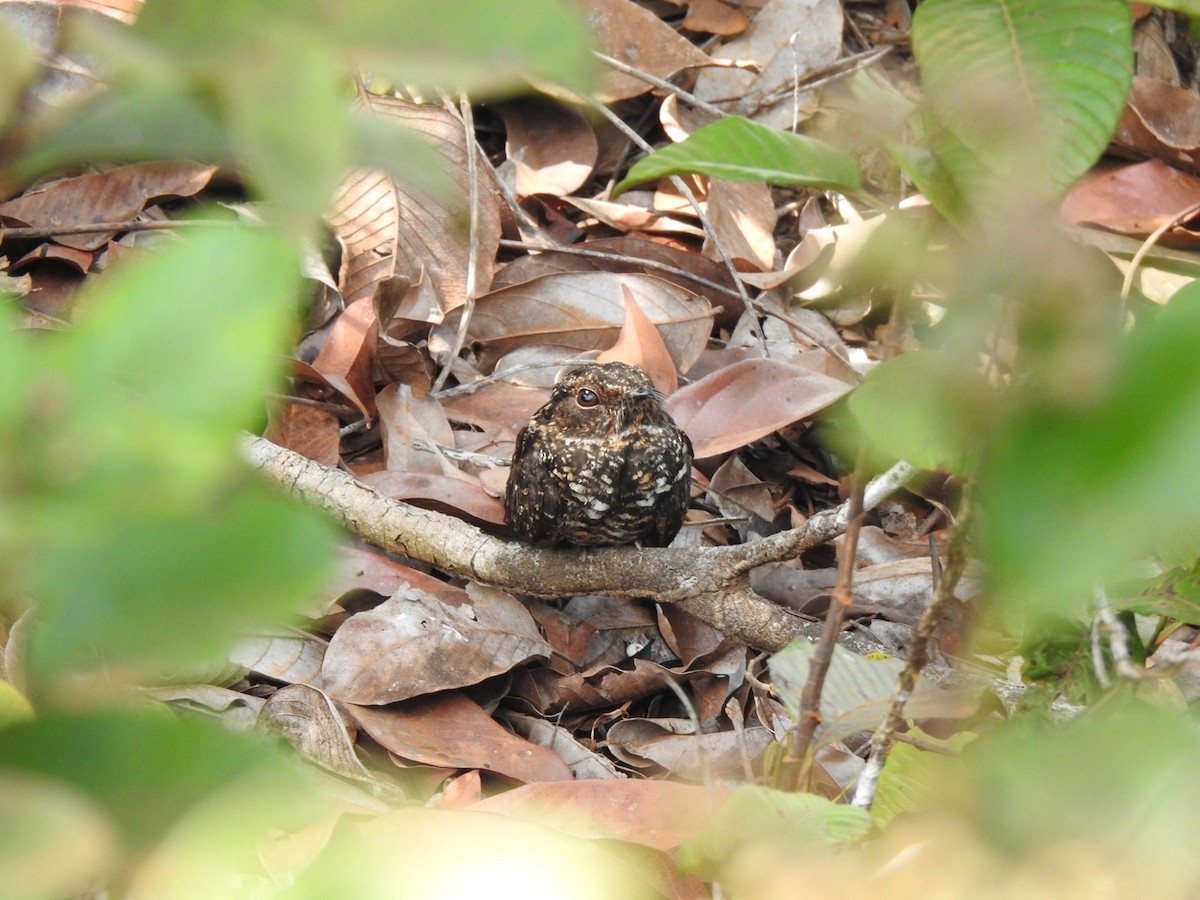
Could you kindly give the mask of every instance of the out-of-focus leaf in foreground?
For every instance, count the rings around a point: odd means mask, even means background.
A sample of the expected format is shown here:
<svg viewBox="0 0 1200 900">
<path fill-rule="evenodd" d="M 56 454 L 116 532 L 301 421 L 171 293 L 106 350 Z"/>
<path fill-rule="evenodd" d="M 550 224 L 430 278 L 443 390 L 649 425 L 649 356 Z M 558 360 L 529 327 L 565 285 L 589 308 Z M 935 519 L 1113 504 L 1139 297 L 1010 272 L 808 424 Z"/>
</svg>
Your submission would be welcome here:
<svg viewBox="0 0 1200 900">
<path fill-rule="evenodd" d="M 1200 515 L 1200 481 L 1196 476 L 1195 448 L 1200 445 L 1200 307 L 1200 287 L 1192 285 L 1179 291 L 1168 306 L 1135 329 L 1126 342 L 1124 361 L 1110 389 L 1100 401 L 1076 409 L 1030 404 L 994 444 L 981 483 L 986 525 L 982 547 L 993 584 L 1001 600 L 1062 610 L 1087 597 L 1098 580 L 1125 572 L 1131 562 L 1160 543 L 1186 533 L 1195 536 Z"/>
<path fill-rule="evenodd" d="M 1121 0 L 929 0 L 918 7 L 912 25 L 913 48 L 933 117 L 927 132 L 928 146 L 982 215 L 986 205 L 1008 194 L 1053 196 L 1064 190 L 1099 158 L 1119 120 L 1132 77 L 1129 7 Z"/>
<path fill-rule="evenodd" d="M 32 635 L 31 664 L 43 673 L 90 667 L 100 658 L 119 667 L 182 665 L 207 658 L 245 624 L 270 622 L 290 610 L 317 581 L 328 553 L 329 528 L 313 513 L 278 497 L 250 477 L 236 461 L 233 446 L 237 429 L 250 425 L 279 375 L 279 352 L 294 306 L 299 264 L 289 244 L 263 230 L 233 225 L 213 228 L 111 272 L 86 296 L 74 330 L 32 346 L 19 335 L 3 339 L 19 348 L 27 383 L 23 401 L 0 406 L 0 431 L 23 437 L 3 449 L 5 469 L 19 476 L 0 485 L 9 513 L 0 523 L 16 550 L 8 561 L 41 604 L 39 626 Z"/>
</svg>

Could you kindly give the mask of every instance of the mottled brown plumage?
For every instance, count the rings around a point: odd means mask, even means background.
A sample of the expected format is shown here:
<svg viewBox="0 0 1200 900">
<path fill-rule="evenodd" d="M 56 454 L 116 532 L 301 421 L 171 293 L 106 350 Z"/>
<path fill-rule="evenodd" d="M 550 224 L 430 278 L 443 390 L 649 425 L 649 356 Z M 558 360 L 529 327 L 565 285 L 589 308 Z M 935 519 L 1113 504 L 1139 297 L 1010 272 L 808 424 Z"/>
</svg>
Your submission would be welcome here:
<svg viewBox="0 0 1200 900">
<path fill-rule="evenodd" d="M 639 542 L 646 546 L 667 546 L 679 531 L 688 504 L 692 446 L 666 410 L 659 394 L 641 370 L 625 363 L 588 364 L 567 374 L 555 387 L 548 403 L 538 410 L 519 434 L 505 497 L 506 519 L 520 539 L 543 546 L 563 543 L 579 546 L 621 545 Z"/>
</svg>

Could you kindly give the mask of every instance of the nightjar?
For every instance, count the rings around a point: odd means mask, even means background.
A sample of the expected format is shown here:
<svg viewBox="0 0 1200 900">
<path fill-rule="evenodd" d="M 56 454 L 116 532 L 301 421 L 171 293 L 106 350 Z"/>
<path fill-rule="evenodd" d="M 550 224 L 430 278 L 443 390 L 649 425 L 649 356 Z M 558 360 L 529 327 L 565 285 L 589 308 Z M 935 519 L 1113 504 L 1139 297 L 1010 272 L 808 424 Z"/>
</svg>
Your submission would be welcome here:
<svg viewBox="0 0 1200 900">
<path fill-rule="evenodd" d="M 505 496 L 505 518 L 521 540 L 542 545 L 565 543 L 577 546 L 623 545 L 640 541 L 645 546 L 667 546 L 680 529 L 688 503 L 692 450 L 691 442 L 666 411 L 661 396 L 640 368 L 616 362 L 586 365 L 569 373 L 555 386 L 549 400 L 519 432 Z"/>
</svg>

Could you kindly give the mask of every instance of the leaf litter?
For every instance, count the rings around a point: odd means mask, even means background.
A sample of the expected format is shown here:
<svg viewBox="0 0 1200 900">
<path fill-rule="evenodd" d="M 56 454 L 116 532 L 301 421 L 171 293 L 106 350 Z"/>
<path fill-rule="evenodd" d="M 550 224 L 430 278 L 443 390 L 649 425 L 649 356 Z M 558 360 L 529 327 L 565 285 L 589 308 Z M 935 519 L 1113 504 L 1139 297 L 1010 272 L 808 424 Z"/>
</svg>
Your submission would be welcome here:
<svg viewBox="0 0 1200 900">
<path fill-rule="evenodd" d="M 847 296 L 843 274 L 881 220 L 808 213 L 821 193 L 693 178 L 704 219 L 667 183 L 612 198 L 632 155 L 622 136 L 575 105 L 545 96 L 499 103 L 492 113 L 504 139 L 481 127 L 471 142 L 454 108 L 364 92 L 357 99 L 364 115 L 402 121 L 433 139 L 450 175 L 440 192 L 412 188 L 375 169 L 349 172 L 330 204 L 327 222 L 335 251 L 314 287 L 312 329 L 297 347 L 291 391 L 271 407 L 267 437 L 327 465 L 343 467 L 390 496 L 449 513 L 503 535 L 503 474 L 518 430 L 562 369 L 587 358 L 628 360 L 647 369 L 696 448 L 693 507 L 679 544 L 729 543 L 784 530 L 841 501 L 846 470 L 813 436 L 888 340 L 858 298 Z M 372 789 L 420 783 L 414 772 L 427 771 L 443 805 L 530 819 L 580 838 L 615 837 L 663 854 L 697 834 L 728 795 L 728 783 L 758 780 L 793 720 L 808 648 L 784 651 L 769 664 L 676 606 L 582 596 L 552 604 L 446 578 L 371 548 L 346 543 L 340 566 L 300 631 L 245 638 L 229 657 L 239 672 L 231 687 L 203 684 L 156 689 L 156 696 L 245 723 L 249 715 L 268 723 L 322 768 Z M 589 0 L 584 6 L 612 65 L 597 96 L 606 104 L 626 103 L 625 119 L 661 114 L 665 132 L 677 138 L 714 117 L 679 119 L 680 96 L 663 97 L 653 80 L 680 78 L 699 99 L 760 122 L 789 127 L 823 109 L 823 91 L 800 85 L 851 54 L 843 26 L 883 45 L 906 26 L 825 0 L 771 0 L 752 14 L 717 0 L 669 0 L 684 12 L 664 18 L 629 0 Z M 3 278 L 24 280 L 27 311 L 69 320 L 74 287 L 125 254 L 145 223 L 166 224 L 206 198 L 216 167 L 152 162 L 101 169 L 37 186 L 0 204 Z M 1062 209 L 1069 221 L 1142 238 L 1199 197 L 1195 134 L 1170 131 L 1197 102 L 1193 93 L 1139 76 L 1117 145 L 1164 162 L 1107 162 L 1073 188 Z M 932 593 L 933 566 L 924 536 L 940 524 L 938 499 L 909 494 L 895 500 L 899 515 L 865 528 L 855 589 L 861 623 L 913 621 Z M 854 740 L 878 724 L 895 672 L 839 650 L 817 759 L 817 782 L 831 798 L 851 784 L 861 765 Z M 829 548 L 817 548 L 800 559 L 756 572 L 755 590 L 802 613 L 820 615 L 834 582 Z M 911 714 L 955 718 L 974 712 L 971 700 L 922 685 Z M 1174 223 L 1165 240 L 1193 247 L 1198 216 Z M 380 836 L 410 835 L 424 824 L 379 818 Z M 138 4 L 96 4 L 110 16 L 134 17 Z M 447 366 L 451 387 L 434 390 L 434 374 Z M 465 319 L 465 350 L 448 359 Z M 695 884 L 679 882 L 669 895 L 688 896 Z M 904 632 L 880 630 L 881 643 Z"/>
</svg>

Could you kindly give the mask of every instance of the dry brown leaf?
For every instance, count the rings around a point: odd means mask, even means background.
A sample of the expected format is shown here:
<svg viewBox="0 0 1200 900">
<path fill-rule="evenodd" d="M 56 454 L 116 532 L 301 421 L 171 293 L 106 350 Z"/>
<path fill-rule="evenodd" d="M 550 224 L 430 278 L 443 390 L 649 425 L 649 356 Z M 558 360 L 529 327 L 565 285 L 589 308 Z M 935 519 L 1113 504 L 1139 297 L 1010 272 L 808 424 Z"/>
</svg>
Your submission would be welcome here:
<svg viewBox="0 0 1200 900">
<path fill-rule="evenodd" d="M 132 222 L 150 201 L 159 198 L 192 196 L 207 186 L 217 167 L 182 161 L 145 163 L 122 166 L 100 173 L 92 173 L 58 180 L 0 204 L 0 216 L 16 224 L 31 226 L 86 225 L 99 222 Z M 55 242 L 82 250 L 97 250 L 112 238 L 113 232 L 55 236 Z"/>
<path fill-rule="evenodd" d="M 618 666 L 627 662 L 633 648 L 642 648 L 642 653 L 657 638 L 656 627 L 651 608 L 645 604 L 633 603 L 623 599 L 589 596 L 572 597 L 557 614 L 565 629 L 554 628 L 552 620 L 540 618 L 549 614 L 535 607 L 549 640 L 550 632 L 571 639 L 571 646 L 563 645 L 564 659 L 578 660 L 576 667 L 566 669 L 566 673 L 571 674 L 580 669 L 585 676 L 595 675 L 610 666 Z M 585 648 L 576 643 L 584 637 L 588 639 Z M 575 656 L 566 655 L 573 652 Z"/>
<path fill-rule="evenodd" d="M 691 786 L 664 781 L 626 780 L 582 781 L 525 785 L 480 801 L 471 809 L 539 822 L 579 837 L 610 837 L 665 851 L 676 848 L 688 838 L 705 828 L 715 812 L 728 798 L 730 789 L 711 786 Z"/>
<path fill-rule="evenodd" d="M 797 362 L 812 362 L 811 366 L 773 360 L 751 359 L 717 370 L 699 381 L 684 387 L 668 398 L 668 407 L 676 421 L 692 439 L 696 458 L 701 459 L 737 449 L 817 412 L 834 402 L 850 390 L 850 384 L 820 373 L 826 354 L 821 351 L 810 351 Z"/>
<path fill-rule="evenodd" d="M 469 190 L 466 171 L 467 149 L 462 121 L 442 108 L 416 104 L 396 98 L 368 95 L 364 103 L 373 114 L 399 120 L 434 141 L 456 191 L 450 201 L 429 196 L 378 171 L 360 170 L 350 175 L 340 188 L 327 219 L 344 247 L 340 286 L 348 304 L 373 295 L 381 282 L 396 275 L 406 276 L 415 284 L 424 272 L 436 294 L 438 315 L 463 303 L 466 295 L 466 271 L 472 245 L 467 231 Z M 477 166 L 476 190 L 479 206 L 475 261 L 478 285 L 490 283 L 500 235 L 499 195 L 489 165 Z"/>
<path fill-rule="evenodd" d="M 374 307 L 370 299 L 366 298 L 352 303 L 333 323 L 327 340 L 311 367 L 327 383 L 349 400 L 369 419 L 376 411 L 373 371 L 374 353 L 377 341 L 378 325 Z"/>
<path fill-rule="evenodd" d="M 687 12 L 684 19 L 680 24 L 683 29 L 693 31 L 727 36 L 741 33 L 749 27 L 749 19 L 744 11 L 720 0 L 666 0 L 674 5 L 687 7 Z"/>
<path fill-rule="evenodd" d="M 455 809 L 464 808 L 482 799 L 482 781 L 479 770 L 473 769 L 455 778 L 451 778 L 445 785 L 433 806 L 438 809 Z"/>
<path fill-rule="evenodd" d="M 11 268 L 18 269 L 33 263 L 47 260 L 51 260 L 63 263 L 81 274 L 89 273 L 98 254 L 94 251 L 82 250 L 56 243 L 45 243 L 16 260 L 11 264 Z"/>
<path fill-rule="evenodd" d="M 286 447 L 328 466 L 337 466 L 339 461 L 340 435 L 338 417 L 328 409 L 304 403 L 283 402 L 268 412 L 268 427 L 263 435 L 275 444 Z"/>
<path fill-rule="evenodd" d="M 576 779 L 613 779 L 625 777 L 609 759 L 585 747 L 566 729 L 541 718 L 512 712 L 504 712 L 501 718 L 518 734 L 535 744 L 550 749 L 566 763 Z"/>
<path fill-rule="evenodd" d="M 601 665 L 573 675 L 560 676 L 545 669 L 521 670 L 516 673 L 514 693 L 528 702 L 540 713 L 551 716 L 565 710 L 612 708 L 662 692 L 666 679 L 674 679 L 670 670 L 659 664 L 638 657 L 632 658 L 632 669 L 628 668 L 629 658 L 627 652 L 621 665 Z"/>
<path fill-rule="evenodd" d="M 284 735 L 302 756 L 335 773 L 359 780 L 371 780 L 371 776 L 358 759 L 353 748 L 353 742 L 339 713 L 321 691 L 307 685 L 294 684 L 283 687 L 269 698 L 260 712 L 259 721 Z"/>
<path fill-rule="evenodd" d="M 739 534 L 744 536 L 750 531 L 762 536 L 770 531 L 777 511 L 772 493 L 773 484 L 763 481 L 751 472 L 739 456 L 733 454 L 719 466 L 710 481 L 709 498 L 722 516 L 734 518 L 749 518 L 747 522 L 738 526 Z"/>
<path fill-rule="evenodd" d="M 721 106 L 731 113 L 740 114 L 777 127 L 790 128 L 796 119 L 806 119 L 814 110 L 811 92 L 795 93 L 794 86 L 797 80 L 836 61 L 841 53 L 843 29 L 841 4 L 836 0 L 770 0 L 753 19 L 749 29 L 743 34 L 718 44 L 710 52 L 715 59 L 731 61 L 754 61 L 761 69 L 758 73 L 730 67 L 704 69 L 698 73 L 694 92 L 698 97 Z"/>
<path fill-rule="evenodd" d="M 736 288 L 726 267 L 696 253 L 680 249 L 661 242 L 628 236 L 589 241 L 583 246 L 587 249 L 600 251 L 628 258 L 624 260 L 596 260 L 597 267 L 610 271 L 637 271 L 638 260 L 646 260 L 675 267 L 730 289 Z M 678 284 L 686 289 L 703 293 L 704 287 L 697 287 L 695 282 L 672 273 L 646 269 L 646 273 Z M 740 307 L 731 309 L 731 305 L 740 303 L 739 299 L 721 295 L 719 302 L 727 308 L 723 316 L 736 318 L 740 313 Z"/>
<path fill-rule="evenodd" d="M 704 294 L 706 289 L 691 278 L 644 265 L 643 261 L 670 266 L 732 290 L 735 286 L 726 267 L 689 250 L 680 249 L 658 241 L 628 236 L 587 241 L 580 249 L 609 254 L 604 258 L 583 256 L 568 252 L 547 251 L 520 257 L 498 270 L 492 290 L 532 280 L 540 276 L 565 272 L 600 271 L 623 273 L 639 272 L 656 276 L 693 292 Z M 720 324 L 732 324 L 742 312 L 742 306 L 739 297 L 722 294 L 716 300 L 722 307 L 718 320 Z"/>
<path fill-rule="evenodd" d="M 699 780 L 710 777 L 739 777 L 744 773 L 743 750 L 752 762 L 774 741 L 771 731 L 761 726 L 746 729 L 741 732 L 726 731 L 695 734 L 695 722 L 689 719 L 675 718 L 638 719 L 630 718 L 614 724 L 607 736 L 610 751 L 627 765 L 642 769 L 661 767 L 674 776 L 691 780 Z"/>
<path fill-rule="evenodd" d="M 597 356 L 597 362 L 604 363 L 616 361 L 624 362 L 641 367 L 659 392 L 665 395 L 672 393 L 678 386 L 678 374 L 662 339 L 654 325 L 647 319 L 628 288 L 623 284 L 621 288 L 625 306 L 625 320 L 616 342 Z"/>
<path fill-rule="evenodd" d="M 1098 166 L 1076 183 L 1068 193 L 1061 206 L 1061 215 L 1067 222 L 1094 225 L 1125 234 L 1145 236 L 1200 200 L 1200 177 L 1183 172 L 1156 159 L 1140 163 L 1114 166 Z M 1181 226 L 1169 230 L 1163 238 L 1167 242 L 1194 246 L 1197 240 L 1196 233 Z"/>
<path fill-rule="evenodd" d="M 276 681 L 291 684 L 309 684 L 318 676 L 325 648 L 325 643 L 312 635 L 292 634 L 263 635 L 245 638 L 239 641 L 229 654 L 229 660 L 251 671 Z"/>
<path fill-rule="evenodd" d="M 705 207 L 718 241 L 733 260 L 739 271 L 770 271 L 774 266 L 776 254 L 774 235 L 776 216 L 770 190 L 765 183 L 738 183 L 715 179 L 710 182 Z M 722 257 L 707 234 L 703 253 L 710 259 L 718 260 Z"/>
<path fill-rule="evenodd" d="M 1193 173 L 1198 170 L 1200 155 L 1200 98 L 1191 91 L 1151 78 L 1134 76 L 1128 104 L 1112 141 L 1118 148 L 1129 151 L 1137 157 L 1151 156 Z"/>
<path fill-rule="evenodd" d="M 698 49 L 650 11 L 627 0 L 582 0 L 581 5 L 604 53 L 634 68 L 666 80 L 684 68 L 710 65 L 708 55 Z M 605 72 L 597 97 L 604 104 L 639 96 L 651 90 L 652 85 L 633 76 L 611 70 Z"/>
<path fill-rule="evenodd" d="M 341 545 L 337 547 L 338 564 L 336 573 L 330 580 L 339 595 L 354 590 L 369 590 L 383 597 L 391 596 L 405 586 L 435 594 L 446 588 L 445 582 L 389 558 L 384 552 L 365 545 Z"/>
<path fill-rule="evenodd" d="M 453 474 L 455 470 L 441 454 L 415 445 L 417 439 L 441 446 L 454 447 L 454 433 L 441 405 L 430 396 L 417 398 L 407 384 L 393 384 L 386 385 L 377 395 L 376 400 L 382 432 L 387 469 L 394 472 L 421 473 L 444 475 Z"/>
<path fill-rule="evenodd" d="M 662 604 L 657 609 L 658 625 L 664 641 L 678 659 L 683 668 L 690 669 L 697 659 L 716 650 L 723 643 L 724 636 L 714 628 L 683 610 L 676 604 Z"/>
<path fill-rule="evenodd" d="M 584 186 L 597 162 L 598 144 L 590 123 L 577 109 L 534 95 L 500 105 L 497 111 L 506 126 L 506 156 L 515 168 L 516 195 L 521 198 L 537 195 L 565 196 Z"/>
<path fill-rule="evenodd" d="M 501 380 L 481 384 L 474 392 L 443 398 L 442 404 L 450 420 L 478 429 L 489 438 L 489 444 L 498 455 L 511 456 L 517 432 L 537 409 L 546 402 L 547 394 Z"/>
<path fill-rule="evenodd" d="M 256 722 L 260 711 L 265 702 L 263 698 L 211 684 L 169 684 L 141 689 L 146 696 L 164 703 L 174 703 L 190 709 L 201 709 L 236 728 L 252 728 Z"/>
<path fill-rule="evenodd" d="M 567 202 L 604 224 L 619 231 L 637 231 L 653 234 L 704 236 L 704 231 L 699 227 L 666 214 L 673 211 L 656 207 L 652 209 L 629 202 L 632 199 L 638 199 L 638 193 L 631 192 L 622 196 L 626 202 L 619 202 L 577 197 L 566 197 Z M 691 213 L 691 207 L 680 204 L 679 208 Z"/>
<path fill-rule="evenodd" d="M 551 750 L 533 744 L 511 733 L 500 725 L 479 705 L 457 691 L 407 701 L 385 709 L 348 703 L 345 708 L 363 730 L 383 747 L 402 758 L 437 766 L 488 770 L 524 783 L 571 779 L 571 773 L 565 762 Z"/>
<path fill-rule="evenodd" d="M 1133 81 L 1126 109 L 1113 139 L 1113 144 L 1138 156 L 1160 159 L 1191 172 L 1197 172 L 1200 158 L 1200 99 L 1193 91 L 1137 74 Z"/>
<path fill-rule="evenodd" d="M 387 496 L 424 508 L 435 510 L 466 519 L 477 525 L 484 523 L 499 525 L 505 524 L 503 504 L 495 497 L 486 492 L 477 479 L 463 474 L 445 475 L 399 471 L 382 471 L 361 475 L 359 480 Z"/>
<path fill-rule="evenodd" d="M 546 657 L 550 651 L 525 607 L 500 591 L 488 592 L 471 604 L 460 595 L 455 603 L 446 592 L 440 593 L 444 600 L 427 592 L 405 587 L 376 608 L 351 616 L 334 635 L 326 652 L 319 685 L 337 701 L 371 705 L 385 704 L 443 690 L 472 685 L 536 657 Z"/>
<path fill-rule="evenodd" d="M 648 275 L 620 275 L 603 271 L 551 275 L 489 293 L 478 299 L 467 337 L 480 345 L 482 366 L 490 370 L 502 356 L 525 345 L 539 344 L 561 348 L 563 358 L 612 345 L 625 316 L 620 286 L 627 285 L 648 317 L 659 329 L 678 371 L 686 372 L 706 345 L 711 326 L 712 309 L 707 301 L 667 281 Z M 445 352 L 458 324 L 458 313 L 451 314 L 431 335 L 430 345 L 434 352 Z"/>
</svg>

